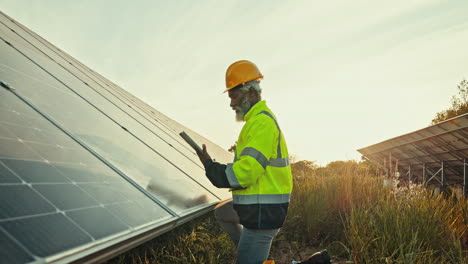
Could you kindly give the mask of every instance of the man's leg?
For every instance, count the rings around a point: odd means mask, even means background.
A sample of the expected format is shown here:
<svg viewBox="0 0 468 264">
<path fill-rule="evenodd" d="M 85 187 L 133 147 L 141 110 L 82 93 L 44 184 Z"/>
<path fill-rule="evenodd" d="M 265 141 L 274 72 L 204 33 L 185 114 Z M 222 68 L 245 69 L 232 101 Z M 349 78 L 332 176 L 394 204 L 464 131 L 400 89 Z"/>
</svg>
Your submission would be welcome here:
<svg viewBox="0 0 468 264">
<path fill-rule="evenodd" d="M 215 217 L 222 227 L 229 235 L 236 247 L 238 246 L 242 229 L 242 225 L 240 225 L 238 216 L 236 211 L 234 210 L 232 201 L 226 201 L 228 202 L 223 202 L 219 204 L 215 207 Z"/>
<path fill-rule="evenodd" d="M 265 230 L 255 229 L 250 229 L 243 227 L 238 247 L 237 264 L 262 264 L 268 257 L 271 246 L 272 241 L 275 236 L 278 233 L 279 229 L 269 229 Z"/>
</svg>

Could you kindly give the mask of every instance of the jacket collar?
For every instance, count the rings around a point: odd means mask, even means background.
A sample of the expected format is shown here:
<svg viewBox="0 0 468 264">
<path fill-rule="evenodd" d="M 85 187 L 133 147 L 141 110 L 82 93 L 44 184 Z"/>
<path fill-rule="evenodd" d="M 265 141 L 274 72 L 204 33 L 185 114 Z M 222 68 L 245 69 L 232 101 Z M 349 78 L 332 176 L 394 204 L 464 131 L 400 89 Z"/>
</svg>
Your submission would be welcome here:
<svg viewBox="0 0 468 264">
<path fill-rule="evenodd" d="M 244 120 L 247 122 L 251 117 L 256 115 L 263 111 L 267 108 L 266 106 L 266 102 L 267 101 L 263 100 L 258 102 L 253 106 L 252 106 L 250 110 L 244 115 Z"/>
</svg>

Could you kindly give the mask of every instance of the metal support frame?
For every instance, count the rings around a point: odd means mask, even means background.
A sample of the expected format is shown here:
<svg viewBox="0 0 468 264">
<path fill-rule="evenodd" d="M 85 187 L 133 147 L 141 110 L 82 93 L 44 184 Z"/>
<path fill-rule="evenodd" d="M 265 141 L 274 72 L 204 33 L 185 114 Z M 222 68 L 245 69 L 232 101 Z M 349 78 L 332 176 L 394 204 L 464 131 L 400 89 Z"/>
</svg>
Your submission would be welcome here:
<svg viewBox="0 0 468 264">
<path fill-rule="evenodd" d="M 408 182 L 412 181 L 411 180 L 412 175 L 411 170 L 411 165 L 408 165 L 408 170 L 407 168 L 405 175 L 404 173 L 405 178 L 407 176 L 408 178 Z"/>
<path fill-rule="evenodd" d="M 441 189 L 443 190 L 445 187 L 445 181 L 444 172 L 444 168 L 445 166 L 444 161 L 441 161 Z"/>
<path fill-rule="evenodd" d="M 410 184 L 412 176 L 411 173 L 411 165 L 409 165 L 408 168 L 408 174 L 407 172 L 408 176 L 408 181 Z"/>
<path fill-rule="evenodd" d="M 384 165 L 383 163 L 385 177 L 388 178 L 390 177 L 389 172 L 389 170 L 387 166 L 387 160 L 388 159 L 384 158 Z"/>
<path fill-rule="evenodd" d="M 426 165 L 427 164 L 423 163 L 422 168 L 423 169 L 422 174 L 422 180 L 423 184 L 426 184 Z"/>
<path fill-rule="evenodd" d="M 446 189 L 450 184 L 447 173 L 451 171 L 450 163 L 446 160 L 439 161 L 440 166 L 433 167 L 428 165 L 428 163 L 424 162 L 421 164 L 422 168 L 422 174 L 420 174 L 419 166 L 416 164 L 411 164 L 403 166 L 405 169 L 400 170 L 398 167 L 399 160 L 398 159 L 395 168 L 395 176 L 397 176 L 397 171 L 400 176 L 402 180 L 410 182 L 416 182 L 421 183 L 426 186 L 432 181 L 434 180 L 438 182 L 441 189 L 442 190 Z M 468 157 L 458 161 L 463 162 L 463 176 L 462 189 L 464 197 L 468 197 Z M 383 166 L 380 167 L 384 169 L 386 179 L 387 178 L 392 177 L 391 170 L 392 172 L 392 165 L 389 161 L 390 155 L 386 158 L 384 158 Z M 457 174 L 461 176 L 460 172 Z M 456 184 L 462 184 L 460 182 Z M 433 185 L 438 185 L 436 184 L 430 184 Z"/>
<path fill-rule="evenodd" d="M 442 183 L 437 177 L 436 179 L 437 174 L 439 174 L 442 170 L 442 168 L 441 168 L 434 173 L 432 175 L 427 181 L 427 183 L 431 181 L 433 179 L 437 180 L 438 182 L 442 184 Z M 427 171 L 427 168 L 426 169 Z"/>
<path fill-rule="evenodd" d="M 467 194 L 467 178 L 466 167 L 468 164 L 466 163 L 466 159 L 463 159 L 463 194 L 466 198 Z"/>
</svg>

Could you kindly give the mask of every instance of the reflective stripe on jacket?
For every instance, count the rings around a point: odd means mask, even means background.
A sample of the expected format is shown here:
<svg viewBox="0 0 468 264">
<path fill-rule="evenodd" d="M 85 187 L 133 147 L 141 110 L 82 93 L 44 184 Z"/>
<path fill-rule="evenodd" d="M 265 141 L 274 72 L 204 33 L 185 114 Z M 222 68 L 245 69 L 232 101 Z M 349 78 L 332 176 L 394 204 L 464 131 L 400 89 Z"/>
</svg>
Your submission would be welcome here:
<svg viewBox="0 0 468 264">
<path fill-rule="evenodd" d="M 252 107 L 244 117 L 246 122 L 239 136 L 237 143 L 235 159 L 233 163 L 227 164 L 225 171 L 229 185 L 232 189 L 234 208 L 238 213 L 241 224 L 248 228 L 259 229 L 272 229 L 281 227 L 286 216 L 292 189 L 292 178 L 287 147 L 284 137 L 277 123 L 276 118 L 267 106 L 265 101 L 260 101 Z"/>
</svg>

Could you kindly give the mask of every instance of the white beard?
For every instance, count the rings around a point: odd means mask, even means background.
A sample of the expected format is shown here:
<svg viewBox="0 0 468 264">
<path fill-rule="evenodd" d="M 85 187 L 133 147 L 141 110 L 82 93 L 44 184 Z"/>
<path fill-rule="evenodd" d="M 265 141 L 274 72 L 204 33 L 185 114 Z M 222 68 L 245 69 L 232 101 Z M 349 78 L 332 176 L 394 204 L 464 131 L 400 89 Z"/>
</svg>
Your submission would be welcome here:
<svg viewBox="0 0 468 264">
<path fill-rule="evenodd" d="M 245 121 L 244 118 L 245 114 L 250 110 L 251 106 L 249 102 L 249 97 L 246 95 L 244 95 L 244 96 L 240 105 L 240 106 L 235 107 L 234 109 L 236 112 L 236 121 L 239 122 Z"/>
</svg>

